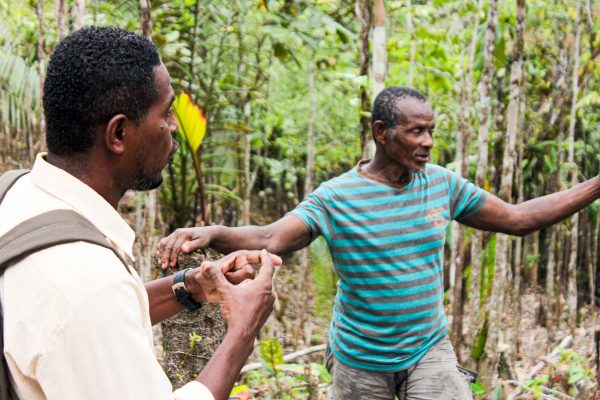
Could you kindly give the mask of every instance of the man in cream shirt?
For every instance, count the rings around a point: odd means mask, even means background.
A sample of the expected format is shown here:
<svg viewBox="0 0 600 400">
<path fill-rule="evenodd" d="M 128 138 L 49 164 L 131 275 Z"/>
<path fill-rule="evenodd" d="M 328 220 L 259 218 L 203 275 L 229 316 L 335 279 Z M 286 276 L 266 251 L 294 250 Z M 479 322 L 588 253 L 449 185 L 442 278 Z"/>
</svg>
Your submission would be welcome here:
<svg viewBox="0 0 600 400">
<path fill-rule="evenodd" d="M 256 335 L 272 309 L 273 300 L 272 287 L 273 263 L 281 260 L 264 252 L 239 252 L 214 263 L 206 263 L 184 275 L 185 285 L 195 301 L 220 301 L 229 328 L 223 342 L 198 377 L 175 392 L 154 355 L 151 325 L 182 310 L 171 289 L 173 278 L 167 277 L 144 285 L 130 264 L 127 269 L 111 250 L 85 242 L 75 242 L 48 248 L 23 258 L 7 269 L 0 281 L 0 293 L 4 316 L 4 353 L 13 386 L 20 399 L 103 399 L 196 399 L 226 399 L 244 363 L 251 352 Z M 27 219 L 50 210 L 71 209 L 86 218 L 105 235 L 125 258 L 133 261 L 134 232 L 116 211 L 119 200 L 127 190 L 150 190 L 162 183 L 161 172 L 178 146 L 171 136 L 178 128 L 171 107 L 174 97 L 169 75 L 152 43 L 137 34 L 116 28 L 87 28 L 71 34 L 58 45 L 50 60 L 44 90 L 48 153 L 38 155 L 31 172 L 18 180 L 0 205 L 0 236 Z M 244 281 L 254 273 L 249 264 L 263 264 L 257 279 Z M 229 282 L 244 282 L 235 286 Z"/>
</svg>

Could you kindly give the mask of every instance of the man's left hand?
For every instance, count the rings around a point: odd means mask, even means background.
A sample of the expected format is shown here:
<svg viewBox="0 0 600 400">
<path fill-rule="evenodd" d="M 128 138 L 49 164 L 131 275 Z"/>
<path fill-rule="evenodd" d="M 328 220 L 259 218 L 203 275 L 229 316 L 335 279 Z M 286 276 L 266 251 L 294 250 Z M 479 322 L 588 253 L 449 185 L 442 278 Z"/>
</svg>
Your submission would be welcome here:
<svg viewBox="0 0 600 400">
<path fill-rule="evenodd" d="M 186 275 L 186 286 L 194 299 L 199 302 L 206 301 L 213 303 L 219 303 L 220 300 L 216 288 L 213 277 L 207 274 L 208 269 L 206 263 L 218 264 L 220 270 L 231 284 L 238 284 L 248 279 L 254 279 L 256 274 L 253 265 L 260 264 L 261 262 L 259 250 L 241 250 L 229 254 L 219 260 L 211 261 L 204 261 L 201 266 L 190 270 Z M 282 265 L 282 260 L 278 255 L 270 254 L 273 265 L 278 266 Z"/>
</svg>

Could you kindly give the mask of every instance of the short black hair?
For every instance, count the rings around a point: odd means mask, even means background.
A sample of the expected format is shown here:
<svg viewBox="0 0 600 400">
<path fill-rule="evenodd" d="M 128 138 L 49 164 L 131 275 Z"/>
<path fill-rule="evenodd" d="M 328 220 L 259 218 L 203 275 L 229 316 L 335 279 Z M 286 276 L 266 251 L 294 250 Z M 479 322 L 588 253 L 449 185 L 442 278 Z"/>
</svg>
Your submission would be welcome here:
<svg viewBox="0 0 600 400">
<path fill-rule="evenodd" d="M 101 124 L 106 123 L 116 114 L 123 113 L 137 123 L 143 119 L 158 96 L 154 83 L 154 68 L 161 63 L 159 55 L 153 43 L 144 37 L 128 30 L 112 27 L 88 27 L 74 32 L 61 41 L 55 49 L 50 59 L 44 86 L 43 103 L 47 126 L 46 139 L 49 152 L 59 155 L 68 155 L 87 152 L 94 143 L 93 129 Z"/>
<path fill-rule="evenodd" d="M 382 121 L 387 129 L 395 129 L 399 119 L 403 118 L 402 110 L 398 108 L 398 102 L 404 98 L 413 98 L 422 102 L 427 102 L 427 99 L 424 95 L 412 88 L 403 86 L 392 86 L 382 90 L 376 98 L 373 105 L 371 116 L 371 122 L 372 126 L 376 121 Z"/>
</svg>

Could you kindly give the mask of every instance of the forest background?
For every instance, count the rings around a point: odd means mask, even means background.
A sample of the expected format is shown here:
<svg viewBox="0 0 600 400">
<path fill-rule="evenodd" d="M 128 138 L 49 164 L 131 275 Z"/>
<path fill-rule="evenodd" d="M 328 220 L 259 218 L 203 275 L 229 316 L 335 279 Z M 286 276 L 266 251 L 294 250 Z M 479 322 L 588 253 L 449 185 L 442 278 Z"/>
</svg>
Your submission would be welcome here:
<svg viewBox="0 0 600 400">
<path fill-rule="evenodd" d="M 42 0 L 0 1 L 0 171 L 31 166 L 36 153 L 44 150 L 44 120 L 41 112 L 41 89 L 48 57 L 60 39 L 77 28 L 90 25 L 113 25 L 137 31 L 154 40 L 171 75 L 175 91 L 183 94 L 176 103 L 181 149 L 164 173 L 165 183 L 157 192 L 127 194 L 119 209 L 137 232 L 136 253 L 140 272 L 146 280 L 161 273 L 152 261 L 158 239 L 179 227 L 210 224 L 238 225 L 270 222 L 288 212 L 320 183 L 348 170 L 373 151 L 368 119 L 372 100 L 385 85 L 411 85 L 428 97 L 437 116 L 433 162 L 453 170 L 508 201 L 517 202 L 567 188 L 600 172 L 600 3 L 596 0 L 464 0 L 345 0 Z M 479 232 L 454 224 L 449 228 L 445 257 L 445 302 L 453 341 L 461 363 L 481 374 L 471 387 L 478 398 L 598 398 L 596 378 L 599 321 L 596 307 L 600 305 L 598 201 L 563 223 L 521 238 Z M 288 258 L 276 281 L 279 295 L 276 311 L 262 331 L 255 357 L 260 362 L 249 366 L 232 394 L 234 398 L 324 398 L 329 376 L 320 364 L 337 283 L 324 242 L 317 239 L 309 249 Z M 223 329 L 216 311 L 204 309 L 183 327 L 164 326 L 158 354 L 175 386 L 203 365 Z M 183 349 L 168 343 L 170 335 L 180 335 Z M 300 350 L 287 358 L 282 354 Z"/>
</svg>

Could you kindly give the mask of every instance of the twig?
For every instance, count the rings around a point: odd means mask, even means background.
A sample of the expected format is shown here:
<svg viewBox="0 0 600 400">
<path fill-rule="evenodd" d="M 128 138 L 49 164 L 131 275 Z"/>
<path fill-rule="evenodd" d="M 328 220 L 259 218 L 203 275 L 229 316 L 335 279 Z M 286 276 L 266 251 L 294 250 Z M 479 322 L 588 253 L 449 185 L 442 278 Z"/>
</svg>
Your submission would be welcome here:
<svg viewBox="0 0 600 400">
<path fill-rule="evenodd" d="M 291 353 L 283 357 L 283 361 L 287 363 L 288 362 L 296 358 L 313 353 L 325 350 L 327 344 L 321 344 Z M 241 370 L 240 374 L 253 370 L 259 369 L 263 367 L 263 363 L 259 362 L 247 364 Z"/>
<path fill-rule="evenodd" d="M 533 368 L 522 380 L 525 381 L 532 379 L 545 365 L 544 359 L 550 359 L 558 355 L 561 349 L 567 348 L 572 344 L 573 338 L 570 334 L 564 338 L 556 348 L 549 354 L 542 359 L 542 361 L 538 362 Z M 521 389 L 513 391 L 508 397 L 508 400 L 513 400 L 521 393 Z M 519 383 L 520 387 L 523 385 Z"/>
<path fill-rule="evenodd" d="M 554 400 L 560 400 L 555 397 L 545 394 L 542 392 L 529 387 L 518 381 L 512 380 L 507 380 L 504 382 L 516 385 L 525 390 L 537 394 L 545 399 Z M 575 400 L 574 398 L 567 395 L 563 393 L 555 391 L 546 387 L 542 386 L 540 387 L 544 390 L 560 396 L 568 400 Z"/>
</svg>

